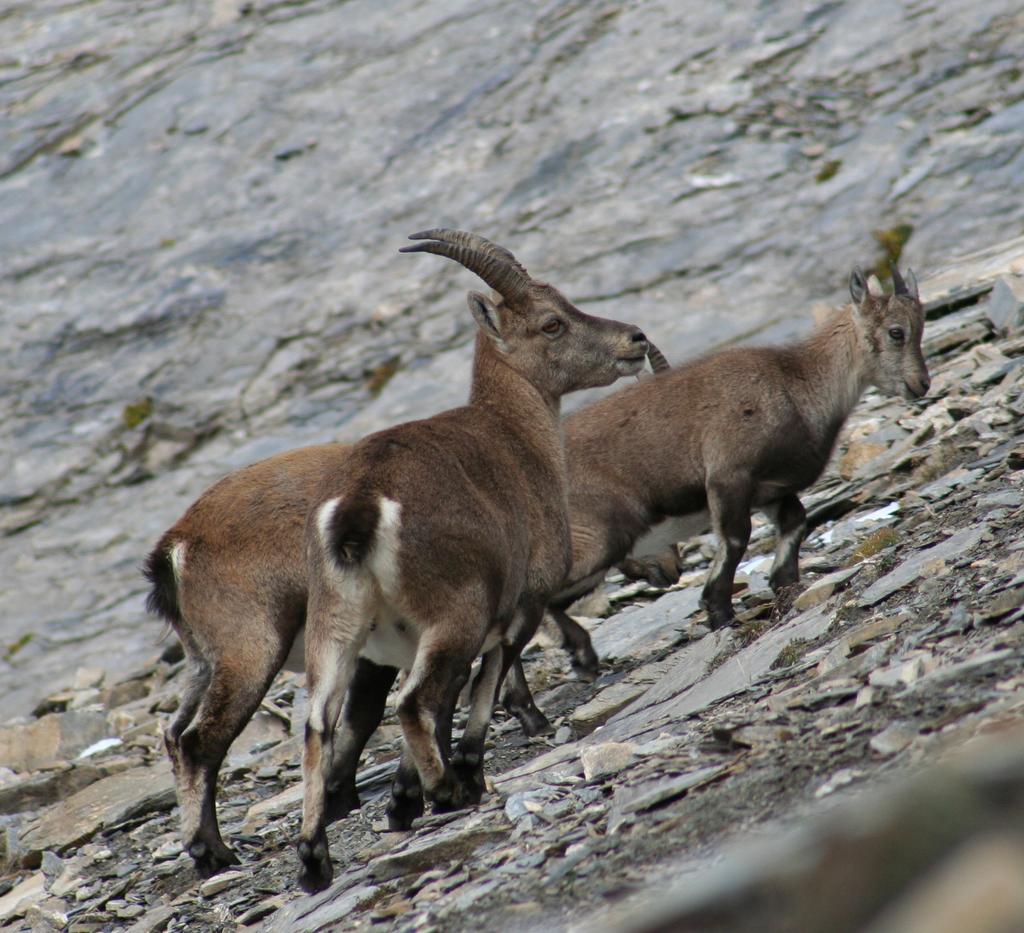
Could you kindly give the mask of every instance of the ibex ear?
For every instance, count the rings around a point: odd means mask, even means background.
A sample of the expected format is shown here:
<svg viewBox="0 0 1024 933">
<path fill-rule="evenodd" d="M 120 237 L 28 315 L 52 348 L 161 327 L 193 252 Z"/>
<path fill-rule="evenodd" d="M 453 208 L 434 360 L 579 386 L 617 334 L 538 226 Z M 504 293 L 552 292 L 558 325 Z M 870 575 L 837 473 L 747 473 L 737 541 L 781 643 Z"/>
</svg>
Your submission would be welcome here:
<svg viewBox="0 0 1024 933">
<path fill-rule="evenodd" d="M 853 300 L 857 306 L 861 304 L 867 292 L 867 283 L 863 271 L 858 265 L 852 270 L 849 283 L 850 293 Z"/>
<path fill-rule="evenodd" d="M 478 326 L 485 335 L 496 343 L 499 349 L 505 350 L 505 346 L 501 331 L 501 316 L 497 307 L 490 298 L 476 291 L 471 291 L 467 297 L 468 306 Z"/>
</svg>

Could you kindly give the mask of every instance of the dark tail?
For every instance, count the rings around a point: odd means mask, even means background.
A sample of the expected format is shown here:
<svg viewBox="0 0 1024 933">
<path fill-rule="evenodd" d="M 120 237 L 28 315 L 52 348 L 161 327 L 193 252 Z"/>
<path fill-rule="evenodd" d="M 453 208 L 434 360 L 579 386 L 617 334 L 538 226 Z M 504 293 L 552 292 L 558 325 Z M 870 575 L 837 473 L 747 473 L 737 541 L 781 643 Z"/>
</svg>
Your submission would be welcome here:
<svg viewBox="0 0 1024 933">
<path fill-rule="evenodd" d="M 339 567 L 349 567 L 364 561 L 372 546 L 380 515 L 379 504 L 375 501 L 365 498 L 358 497 L 350 501 L 339 504 L 332 517 L 328 534 L 331 552 Z"/>
<path fill-rule="evenodd" d="M 148 556 L 141 571 L 152 586 L 146 600 L 146 607 L 149 612 L 162 617 L 173 626 L 182 622 L 176 583 L 169 553 L 169 541 L 162 539 L 157 546 Z"/>
</svg>

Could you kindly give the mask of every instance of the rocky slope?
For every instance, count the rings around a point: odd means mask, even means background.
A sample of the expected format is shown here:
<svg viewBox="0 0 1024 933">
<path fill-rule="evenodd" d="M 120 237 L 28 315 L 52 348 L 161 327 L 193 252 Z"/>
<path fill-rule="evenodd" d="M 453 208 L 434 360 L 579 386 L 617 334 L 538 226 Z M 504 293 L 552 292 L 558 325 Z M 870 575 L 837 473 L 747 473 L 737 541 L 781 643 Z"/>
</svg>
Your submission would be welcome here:
<svg viewBox="0 0 1024 933">
<path fill-rule="evenodd" d="M 973 920 L 990 908 L 1007 929 L 1023 927 L 1007 879 L 1020 877 L 1020 764 L 987 750 L 905 792 L 922 806 L 910 813 L 898 789 L 856 796 L 833 825 L 811 815 L 835 798 L 1020 720 L 1021 478 L 1019 287 L 1019 192 L 1024 184 L 1024 12 L 1007 0 L 686 5 L 555 0 L 528 4 L 347 0 L 15 1 L 0 11 L 0 253 L 0 710 L 0 921 L 18 929 L 180 929 L 361 927 L 391 921 L 398 929 L 605 926 L 634 929 L 795 927 L 909 929 L 906 912 L 929 903 L 943 920 L 960 916 L 935 890 L 963 892 Z M 500 726 L 488 765 L 494 792 L 479 812 L 427 823 L 408 839 L 380 833 L 382 795 L 397 747 L 395 723 L 386 724 L 362 772 L 368 806 L 331 830 L 339 882 L 320 898 L 298 898 L 293 883 L 302 681 L 283 676 L 224 771 L 223 819 L 245 858 L 245 870 L 199 887 L 177 842 L 172 786 L 160 751 L 159 724 L 174 705 L 181 663 L 142 609 L 141 559 L 158 535 L 204 487 L 228 470 L 289 446 L 358 434 L 460 401 L 467 385 L 469 327 L 461 292 L 478 284 L 449 264 L 395 254 L 407 233 L 439 223 L 476 229 L 504 243 L 588 310 L 639 322 L 675 360 L 729 339 L 781 337 L 804 327 L 811 302 L 842 300 L 849 268 L 901 254 L 925 278 L 934 391 L 921 409 L 872 398 L 860 408 L 833 472 L 813 494 L 826 518 L 803 553 L 808 593 L 793 614 L 772 618 L 760 565 L 748 565 L 744 624 L 731 634 L 703 632 L 694 601 L 708 542 L 686 545 L 692 574 L 669 593 L 612 581 L 591 623 L 609 667 L 596 685 L 573 683 L 558 651 L 534 652 L 529 671 L 560 731 L 554 744 L 526 742 L 511 723 Z M 803 822 L 808 833 L 752 850 L 746 831 Z M 933 889 L 909 885 L 934 865 Z M 964 263 L 954 257 L 1006 243 Z M 869 868 L 896 865 L 883 882 Z M 943 886 L 944 870 L 968 881 Z"/>
<path fill-rule="evenodd" d="M 67 688 L 47 698 L 30 721 L 0 727 L 0 803 L 8 874 L 0 884 L 0 918 L 17 929 L 88 931 L 124 926 L 135 930 L 318 929 L 477 930 L 481 929 L 758 930 L 990 931 L 1019 929 L 1024 920 L 1018 879 L 1024 856 L 1024 408 L 1024 240 L 1019 239 L 957 262 L 921 286 L 931 315 L 924 340 L 933 380 L 930 396 L 916 404 L 868 395 L 848 425 L 833 465 L 807 499 L 815 524 L 802 553 L 805 588 L 788 613 L 777 613 L 765 577 L 772 546 L 767 526 L 759 525 L 740 577 L 738 626 L 710 633 L 696 604 L 712 550 L 707 536 L 681 544 L 686 573 L 667 591 L 612 575 L 602 592 L 580 607 L 606 668 L 594 685 L 572 681 L 565 657 L 556 649 L 531 648 L 527 672 L 558 729 L 554 739 L 526 740 L 513 720 L 499 722 L 488 759 L 489 793 L 478 810 L 425 819 L 409 834 L 384 833 L 383 796 L 399 750 L 398 727 L 390 717 L 370 746 L 360 778 L 365 805 L 328 832 L 338 870 L 334 886 L 316 897 L 301 896 L 294 883 L 301 788 L 298 754 L 305 702 L 300 677 L 283 674 L 229 757 L 221 794 L 222 821 L 246 863 L 199 884 L 177 838 L 173 785 L 160 748 L 160 720 L 174 707 L 181 667 L 173 651 L 124 677 L 82 667 Z M 938 767 L 955 751 L 959 764 Z"/>
<path fill-rule="evenodd" d="M 476 229 L 510 245 L 525 262 L 591 311 L 637 321 L 676 359 L 757 330 L 774 336 L 801 328 L 810 302 L 841 299 L 850 267 L 901 251 L 919 271 L 1021 232 L 1017 197 L 1024 183 L 1024 12 L 1010 0 L 679 4 L 550 0 L 529 3 L 338 0 L 15 0 L 0 11 L 0 255 L 0 458 L 0 700 L 6 715 L 23 714 L 81 663 L 126 672 L 151 654 L 160 628 L 141 614 L 140 560 L 157 536 L 216 476 L 268 453 L 438 410 L 464 397 L 469 323 L 461 293 L 477 283 L 447 263 L 395 254 L 408 232 L 440 224 Z"/>
</svg>

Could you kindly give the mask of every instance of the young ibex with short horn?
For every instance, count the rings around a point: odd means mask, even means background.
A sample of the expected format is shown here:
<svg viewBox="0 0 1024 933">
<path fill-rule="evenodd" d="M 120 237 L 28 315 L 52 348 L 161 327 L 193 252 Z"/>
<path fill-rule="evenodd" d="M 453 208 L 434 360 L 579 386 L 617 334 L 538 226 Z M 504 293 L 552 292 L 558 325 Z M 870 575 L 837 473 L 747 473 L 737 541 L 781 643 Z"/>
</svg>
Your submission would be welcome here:
<svg viewBox="0 0 1024 933">
<path fill-rule="evenodd" d="M 565 418 L 565 434 L 569 459 L 573 565 L 553 606 L 557 611 L 598 584 L 608 568 L 623 560 L 640 537 L 664 519 L 708 510 L 719 544 L 701 599 L 713 627 L 724 625 L 733 618 L 731 597 L 735 571 L 749 541 L 751 509 L 763 510 L 775 525 L 779 538 L 769 581 L 776 593 L 799 581 L 798 554 L 805 528 L 805 513 L 797 494 L 815 482 L 824 470 L 843 424 L 869 386 L 913 400 L 926 394 L 931 383 L 921 349 L 924 316 L 913 271 L 905 279 L 893 268 L 894 293 L 886 297 L 878 280 L 855 269 L 849 281 L 853 304 L 833 314 L 803 340 L 777 347 L 739 347 L 714 352 L 621 390 Z"/>
<path fill-rule="evenodd" d="M 412 248 L 451 257 L 477 273 L 502 296 L 497 303 L 473 293 L 469 304 L 480 327 L 469 406 L 373 435 L 353 447 L 325 445 L 284 454 L 233 474 L 209 490 L 161 540 L 147 562 L 151 608 L 172 621 L 189 657 L 191 678 L 166 740 L 178 781 L 184 838 L 201 874 L 210 874 L 237 860 L 220 837 L 214 808 L 217 772 L 228 746 L 251 715 L 286 656 L 306 614 L 306 576 L 294 572 L 303 548 L 288 548 L 312 503 L 319 503 L 309 528 L 312 569 L 307 650 L 312 698 L 305 768 L 309 791 L 300 846 L 305 888 L 325 885 L 330 870 L 323 830 L 325 786 L 336 793 L 328 803 L 331 816 L 355 806 L 354 761 L 377 724 L 398 667 L 412 667 L 399 710 L 415 763 L 399 774 L 389 816 L 394 826 L 405 826 L 421 811 L 420 782 L 441 808 L 480 796 L 483 741 L 497 686 L 569 565 L 569 543 L 565 504 L 565 468 L 558 417 L 560 395 L 640 371 L 648 345 L 638 328 L 584 315 L 551 286 L 534 281 L 507 251 L 471 234 L 431 230 Z M 450 707 L 472 661 L 485 645 L 489 650 L 453 772 L 428 720 L 450 725 Z M 330 773 L 330 740 L 350 675 L 353 695 L 365 700 L 344 709 L 338 760 L 353 758 L 351 781 Z M 333 611 L 345 612 L 350 638 L 340 638 Z M 253 529 L 252 518 L 274 525 L 270 536 Z"/>
</svg>

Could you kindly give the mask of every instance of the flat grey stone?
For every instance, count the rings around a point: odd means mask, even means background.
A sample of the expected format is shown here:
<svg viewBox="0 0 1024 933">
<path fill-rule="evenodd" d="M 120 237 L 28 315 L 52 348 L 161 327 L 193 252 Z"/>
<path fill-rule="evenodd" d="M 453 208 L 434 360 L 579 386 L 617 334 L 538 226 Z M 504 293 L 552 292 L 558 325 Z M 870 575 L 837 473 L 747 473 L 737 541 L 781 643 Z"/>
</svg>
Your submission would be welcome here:
<svg viewBox="0 0 1024 933">
<path fill-rule="evenodd" d="M 431 830 L 421 837 L 415 837 L 401 844 L 394 850 L 371 861 L 367 867 L 368 877 L 378 881 L 383 881 L 435 867 L 440 863 L 467 858 L 483 844 L 509 837 L 508 825 L 494 822 L 490 815 L 474 815 L 454 826 Z"/>
<path fill-rule="evenodd" d="M 679 638 L 687 620 L 696 613 L 699 607 L 700 588 L 691 587 L 686 589 L 667 593 L 645 606 L 625 610 L 605 620 L 592 631 L 592 640 L 599 657 L 603 659 L 642 658 L 670 645 Z"/>
<path fill-rule="evenodd" d="M 76 710 L 62 713 L 51 713 L 25 725 L 12 725 L 0 727 L 0 765 L 24 772 L 72 759 L 94 743 L 110 735 L 106 713 L 88 710 Z"/>
<path fill-rule="evenodd" d="M 51 849 L 59 852 L 87 840 L 100 830 L 139 816 L 172 808 L 176 803 L 173 777 L 168 764 L 162 762 L 158 766 L 132 769 L 103 779 L 76 793 L 45 811 L 36 825 L 22 836 L 21 845 L 28 851 Z"/>
<path fill-rule="evenodd" d="M 900 720 L 894 720 L 884 729 L 869 740 L 869 747 L 880 756 L 887 757 L 894 755 L 906 748 L 918 733 L 918 729 L 911 723 Z"/>
<path fill-rule="evenodd" d="M 860 564 L 853 567 L 841 569 L 814 580 L 804 591 L 800 593 L 794 602 L 794 608 L 800 611 L 813 608 L 828 600 L 840 587 L 854 577 L 861 569 Z"/>
<path fill-rule="evenodd" d="M 290 933 L 299 929 L 311 933 L 324 929 L 334 929 L 356 910 L 374 900 L 378 895 L 380 887 L 368 883 L 359 883 L 353 886 L 351 878 L 347 876 L 325 891 L 311 897 L 304 897 L 279 910 L 264 928 L 269 933 Z M 363 873 L 359 871 L 357 877 L 362 881 Z"/>
<path fill-rule="evenodd" d="M 1005 334 L 1015 334 L 1024 327 L 1024 280 L 1016 276 L 1003 276 L 996 281 L 985 309 L 986 316 L 998 331 Z"/>
<path fill-rule="evenodd" d="M 944 541 L 915 553 L 901 562 L 896 568 L 873 583 L 862 593 L 859 602 L 862 607 L 870 607 L 906 586 L 914 582 L 928 570 L 929 565 L 963 555 L 976 545 L 987 531 L 987 526 L 983 524 L 960 530 Z"/>
<path fill-rule="evenodd" d="M 706 767 L 687 773 L 616 788 L 609 817 L 609 832 L 614 833 L 624 818 L 629 814 L 646 810 L 679 797 L 688 791 L 711 782 L 729 769 L 730 764 L 720 764 Z"/>
<path fill-rule="evenodd" d="M 584 776 L 587 780 L 614 775 L 628 767 L 636 757 L 636 747 L 633 743 L 625 742 L 603 742 L 585 746 L 581 749 L 580 756 Z"/>
<path fill-rule="evenodd" d="M 678 721 L 739 690 L 744 689 L 769 670 L 783 649 L 793 641 L 814 639 L 826 631 L 831 623 L 831 615 L 821 607 L 817 607 L 768 632 L 726 660 L 708 675 L 687 685 L 685 679 L 675 685 L 670 675 L 621 713 L 612 718 L 600 734 L 604 740 L 626 737 L 639 731 L 652 729 L 658 724 Z M 704 655 L 709 662 L 715 655 L 710 653 L 715 646 L 724 644 L 723 633 L 717 632 L 692 647 L 697 648 L 708 643 Z M 715 634 L 723 638 L 712 640 Z"/>
</svg>

